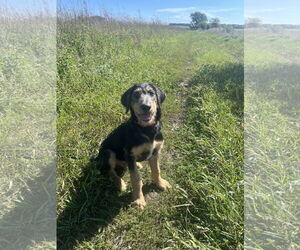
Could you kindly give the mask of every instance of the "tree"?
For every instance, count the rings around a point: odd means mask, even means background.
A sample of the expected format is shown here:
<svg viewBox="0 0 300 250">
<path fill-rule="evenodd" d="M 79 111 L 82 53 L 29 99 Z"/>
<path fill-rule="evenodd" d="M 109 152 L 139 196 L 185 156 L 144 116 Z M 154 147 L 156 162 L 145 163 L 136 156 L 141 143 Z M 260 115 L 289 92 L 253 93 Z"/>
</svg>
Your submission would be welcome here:
<svg viewBox="0 0 300 250">
<path fill-rule="evenodd" d="M 215 28 L 219 27 L 220 23 L 220 19 L 218 18 L 212 18 L 210 21 L 210 26 L 211 28 Z"/>
<path fill-rule="evenodd" d="M 190 15 L 190 16 L 192 20 L 190 24 L 190 28 L 195 30 L 198 29 L 207 29 L 207 22 L 208 20 L 206 14 L 199 12 L 195 12 Z"/>
</svg>

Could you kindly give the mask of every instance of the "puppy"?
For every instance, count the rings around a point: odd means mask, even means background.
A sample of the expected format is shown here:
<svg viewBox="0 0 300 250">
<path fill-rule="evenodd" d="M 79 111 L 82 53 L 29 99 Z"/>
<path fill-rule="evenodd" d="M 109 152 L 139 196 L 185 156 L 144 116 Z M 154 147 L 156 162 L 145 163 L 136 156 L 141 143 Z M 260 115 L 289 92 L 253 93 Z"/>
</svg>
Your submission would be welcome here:
<svg viewBox="0 0 300 250">
<path fill-rule="evenodd" d="M 142 165 L 138 162 L 148 161 L 151 169 L 151 176 L 153 181 L 162 191 L 172 187 L 167 181 L 160 177 L 159 155 L 164 141 L 161 129 L 161 106 L 165 99 L 165 93 L 153 84 L 149 83 L 141 83 L 133 86 L 124 93 L 121 98 L 121 103 L 126 107 L 126 112 L 130 111 L 131 115 L 130 119 L 118 127 L 101 143 L 99 153 L 96 159 L 101 170 L 107 172 L 116 183 L 121 191 L 126 190 L 126 185 L 122 177 L 128 167 L 129 170 L 133 194 L 133 203 L 142 209 L 146 204 L 142 190 L 143 183 L 138 170 Z"/>
</svg>

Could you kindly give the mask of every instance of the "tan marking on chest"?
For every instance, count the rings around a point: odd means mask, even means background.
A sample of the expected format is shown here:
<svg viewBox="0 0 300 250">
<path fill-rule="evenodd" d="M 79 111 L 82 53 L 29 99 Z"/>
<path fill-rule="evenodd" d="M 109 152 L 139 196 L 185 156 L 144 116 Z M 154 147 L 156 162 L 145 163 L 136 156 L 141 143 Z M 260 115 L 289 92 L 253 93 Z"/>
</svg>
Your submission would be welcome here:
<svg viewBox="0 0 300 250">
<path fill-rule="evenodd" d="M 145 143 L 138 146 L 132 148 L 132 153 L 138 161 L 142 161 L 147 160 L 152 157 L 154 151 L 155 149 L 158 153 L 159 152 L 163 145 L 163 141 L 155 141 L 152 143 Z"/>
</svg>

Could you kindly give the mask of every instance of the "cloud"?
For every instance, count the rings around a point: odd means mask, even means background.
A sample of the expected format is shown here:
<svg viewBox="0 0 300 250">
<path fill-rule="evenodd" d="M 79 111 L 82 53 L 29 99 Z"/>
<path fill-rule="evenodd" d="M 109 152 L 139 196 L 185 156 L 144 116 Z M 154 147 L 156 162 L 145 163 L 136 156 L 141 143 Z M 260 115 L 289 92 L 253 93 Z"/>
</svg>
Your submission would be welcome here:
<svg viewBox="0 0 300 250">
<path fill-rule="evenodd" d="M 169 13 L 174 14 L 173 16 L 169 16 L 169 18 L 173 18 L 175 22 L 176 21 L 185 22 L 189 22 L 191 18 L 190 17 L 190 13 L 195 11 L 199 11 L 200 12 L 205 13 L 208 18 L 216 18 L 216 17 L 221 19 L 221 17 L 217 14 L 220 13 L 229 12 L 237 10 L 237 8 L 218 8 L 220 9 L 214 8 L 204 8 L 192 6 L 193 7 L 177 8 L 171 8 L 157 9 L 156 12 L 159 13 Z"/>
<path fill-rule="evenodd" d="M 278 12 L 286 9 L 284 8 L 276 8 L 260 9 L 247 9 L 246 7 L 245 11 L 246 13 L 250 13 L 254 14 L 259 13 L 265 13 Z"/>
<path fill-rule="evenodd" d="M 177 21 L 184 22 L 190 22 L 191 20 L 190 13 L 178 13 L 175 15 L 171 17 L 173 18 Z M 217 18 L 215 17 L 221 18 L 215 15 L 210 14 L 204 11 L 201 12 L 205 13 L 208 18 Z"/>
<path fill-rule="evenodd" d="M 246 20 L 248 19 L 252 19 L 252 18 L 256 19 L 257 18 L 261 20 L 263 22 L 267 21 L 266 20 L 266 18 L 265 17 L 254 15 L 256 16 L 250 15 L 245 14 L 247 15 L 244 16 Z"/>
<path fill-rule="evenodd" d="M 187 7 L 185 8 L 169 8 L 161 9 L 157 9 L 156 12 L 162 12 L 177 13 L 184 12 L 194 10 L 197 8 L 195 7 Z"/>
<path fill-rule="evenodd" d="M 278 14 L 275 12 L 279 12 L 287 9 L 283 8 L 275 8 L 257 9 L 247 9 L 246 7 L 245 12 L 245 18 L 248 19 L 252 18 L 256 18 L 260 19 L 263 23 L 272 23 L 272 17 L 270 20 L 270 16 L 271 14 L 273 16 Z M 272 14 L 273 13 L 275 14 Z"/>
<path fill-rule="evenodd" d="M 161 12 L 178 13 L 185 12 L 195 10 L 201 11 L 205 13 L 215 13 L 228 12 L 236 10 L 236 8 L 232 8 L 214 9 L 206 9 L 206 10 L 199 7 L 196 7 L 192 6 L 194 7 L 178 8 L 173 8 L 157 9 L 156 12 Z"/>
<path fill-rule="evenodd" d="M 210 14 L 209 12 L 205 11 L 202 12 L 205 13 L 208 18 L 214 18 L 219 17 L 213 14 Z M 211 13 L 213 12 L 209 11 L 211 12 Z"/>
<path fill-rule="evenodd" d="M 234 11 L 237 9 L 235 8 L 225 8 L 223 9 L 215 9 L 207 10 L 207 12 L 214 13 L 229 12 Z"/>
<path fill-rule="evenodd" d="M 190 20 L 190 14 L 185 13 L 181 13 L 173 16 L 171 17 L 179 21 L 189 22 Z"/>
</svg>

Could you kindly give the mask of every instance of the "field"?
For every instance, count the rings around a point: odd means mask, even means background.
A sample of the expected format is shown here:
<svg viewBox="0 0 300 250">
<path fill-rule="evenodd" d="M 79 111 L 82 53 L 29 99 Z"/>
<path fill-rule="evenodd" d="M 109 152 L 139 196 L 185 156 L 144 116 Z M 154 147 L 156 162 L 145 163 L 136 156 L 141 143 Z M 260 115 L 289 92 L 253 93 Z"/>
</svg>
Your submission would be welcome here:
<svg viewBox="0 0 300 250">
<path fill-rule="evenodd" d="M 300 187 L 299 178 L 300 174 L 299 169 L 299 95 L 300 91 L 299 78 L 299 29 L 258 29 L 250 29 L 245 32 L 245 176 L 245 249 L 300 249 L 299 201 Z"/>
<path fill-rule="evenodd" d="M 243 248 L 243 49 L 242 34 L 197 32 L 187 30 L 173 29 L 157 24 L 146 24 L 135 21 L 118 22 L 112 19 L 99 23 L 90 23 L 81 19 L 75 22 L 62 19 L 58 22 L 57 59 L 58 74 L 57 97 L 58 122 L 57 149 L 58 158 L 57 177 L 58 247 L 62 249 L 145 249 L 239 249 Z M 167 99 L 163 106 L 163 116 L 165 144 L 162 154 L 162 176 L 171 182 L 173 189 L 169 192 L 162 193 L 157 191 L 150 181 L 148 168 L 145 163 L 142 172 L 147 205 L 144 211 L 130 205 L 131 199 L 130 185 L 124 193 L 118 193 L 112 182 L 103 177 L 90 161 L 90 157 L 97 152 L 100 143 L 110 131 L 128 118 L 120 102 L 120 95 L 133 84 L 146 81 L 153 82 L 166 91 Z"/>
<path fill-rule="evenodd" d="M 1 36 L 0 57 L 0 236 L 0 249 L 55 249 L 57 243 L 58 249 L 300 249 L 300 235 L 299 130 L 299 62 L 299 30 L 272 26 L 245 30 L 245 37 L 241 31 L 225 30 L 193 31 L 164 26 L 158 23 L 149 24 L 129 19 L 118 21 L 108 16 L 98 23 L 83 16 L 62 15 L 58 19 L 40 16 L 9 16 L 0 12 Z M 118 193 L 113 183 L 104 177 L 90 161 L 90 157 L 97 153 L 99 145 L 109 132 L 129 117 L 120 103 L 120 95 L 134 83 L 152 81 L 167 92 L 167 98 L 163 106 L 163 116 L 165 143 L 162 153 L 162 174 L 174 187 L 168 192 L 159 192 L 150 181 L 147 163 L 142 170 L 147 206 L 143 211 L 131 205 L 130 183 L 125 192 Z"/>
<path fill-rule="evenodd" d="M 0 9 L 0 37 L 1 41 L 0 50 L 0 177 L 0 249 L 55 249 L 56 229 L 55 199 L 56 191 L 55 179 L 56 155 L 56 104 L 55 93 L 56 71 L 56 28 L 54 19 L 39 17 L 25 17 L 12 15 Z"/>
</svg>

